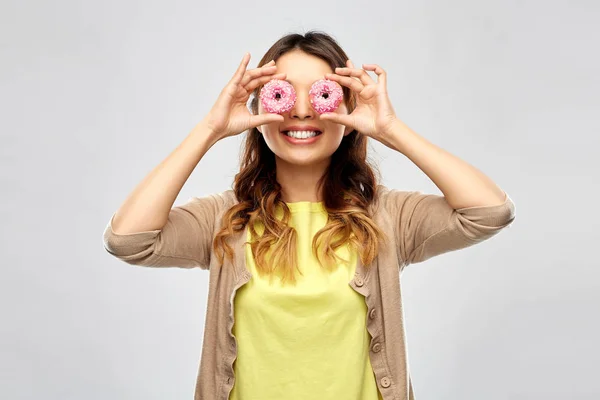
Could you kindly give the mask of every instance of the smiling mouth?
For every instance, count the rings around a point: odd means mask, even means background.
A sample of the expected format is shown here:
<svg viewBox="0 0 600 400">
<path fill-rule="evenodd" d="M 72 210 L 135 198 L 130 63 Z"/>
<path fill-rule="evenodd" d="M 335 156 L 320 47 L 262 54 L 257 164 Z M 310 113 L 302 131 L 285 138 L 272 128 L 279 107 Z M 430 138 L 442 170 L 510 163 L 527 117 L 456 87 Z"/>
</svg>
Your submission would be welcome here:
<svg viewBox="0 0 600 400">
<path fill-rule="evenodd" d="M 297 139 L 307 139 L 312 138 L 318 136 L 322 134 L 322 131 L 282 131 L 281 133 L 289 137 Z"/>
</svg>

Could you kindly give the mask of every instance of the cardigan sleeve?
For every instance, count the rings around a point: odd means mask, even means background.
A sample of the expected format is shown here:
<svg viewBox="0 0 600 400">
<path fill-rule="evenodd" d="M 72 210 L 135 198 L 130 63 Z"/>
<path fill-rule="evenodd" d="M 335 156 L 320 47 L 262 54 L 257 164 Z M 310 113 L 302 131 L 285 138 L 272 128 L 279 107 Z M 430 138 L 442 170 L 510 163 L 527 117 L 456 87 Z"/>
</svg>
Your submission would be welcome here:
<svg viewBox="0 0 600 400">
<path fill-rule="evenodd" d="M 468 207 L 459 209 L 453 209 L 443 196 L 432 194 L 425 194 L 419 191 L 404 191 L 384 188 L 385 192 L 382 196 L 385 207 L 391 219 L 398 251 L 399 265 L 406 265 L 418 263 L 440 254 L 468 247 L 488 239 L 495 235 L 514 221 L 516 213 L 515 205 L 511 198 L 505 192 L 505 200 L 501 205 Z"/>
<path fill-rule="evenodd" d="M 212 246 L 217 216 L 227 204 L 227 192 L 200 197 L 192 197 L 186 203 L 171 209 L 166 224 L 162 229 L 125 234 L 118 234 L 113 231 L 112 225 L 115 214 L 112 215 L 104 231 L 103 238 L 104 247 L 108 253 L 129 264 L 150 267 L 175 267 L 186 268 L 199 267 L 203 269 L 209 269 Z"/>
</svg>

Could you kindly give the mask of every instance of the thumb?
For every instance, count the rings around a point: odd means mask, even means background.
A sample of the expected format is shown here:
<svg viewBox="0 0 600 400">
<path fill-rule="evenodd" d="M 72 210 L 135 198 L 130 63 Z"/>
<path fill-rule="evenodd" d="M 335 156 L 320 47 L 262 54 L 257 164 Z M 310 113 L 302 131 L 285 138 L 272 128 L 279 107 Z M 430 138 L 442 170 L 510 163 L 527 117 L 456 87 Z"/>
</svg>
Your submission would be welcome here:
<svg viewBox="0 0 600 400">
<path fill-rule="evenodd" d="M 329 113 L 324 113 L 319 117 L 323 120 L 329 121 L 346 126 L 353 126 L 352 122 L 352 118 L 348 115 L 347 114 Z"/>
<path fill-rule="evenodd" d="M 250 119 L 250 123 L 251 127 L 256 127 L 258 126 L 275 122 L 283 122 L 284 118 L 282 115 L 274 113 L 264 113 L 266 114 L 251 115 Z"/>
</svg>

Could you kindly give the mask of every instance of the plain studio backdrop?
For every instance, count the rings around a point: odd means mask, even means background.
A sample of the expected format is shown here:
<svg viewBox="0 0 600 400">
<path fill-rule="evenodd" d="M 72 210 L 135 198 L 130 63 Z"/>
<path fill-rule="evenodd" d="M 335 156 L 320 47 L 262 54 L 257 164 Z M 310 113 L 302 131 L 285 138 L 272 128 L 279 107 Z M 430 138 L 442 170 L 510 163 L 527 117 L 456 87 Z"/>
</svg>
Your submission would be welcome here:
<svg viewBox="0 0 600 400">
<path fill-rule="evenodd" d="M 254 68 L 264 52 L 283 34 L 318 29 L 333 34 L 356 64 L 377 63 L 388 71 L 389 93 L 398 117 L 422 136 L 482 170 L 510 195 L 518 208 L 515 223 L 484 243 L 407 267 L 402 278 L 410 366 L 417 400 L 599 399 L 600 277 L 598 256 L 599 134 L 599 3 L 591 1 L 474 1 L 287 2 L 115 1 L 8 1 L 0 3 L 2 250 L 0 288 L 0 398 L 8 400 L 192 399 L 201 351 L 209 271 L 134 267 L 119 261 L 104 250 L 101 235 L 111 216 L 141 179 L 165 158 L 206 114 L 248 50 L 252 55 L 249 68 Z M 237 169 L 241 135 L 218 142 L 202 159 L 175 203 L 229 189 Z M 371 140 L 370 154 L 379 164 L 385 186 L 441 194 L 429 178 L 401 154 Z"/>
</svg>

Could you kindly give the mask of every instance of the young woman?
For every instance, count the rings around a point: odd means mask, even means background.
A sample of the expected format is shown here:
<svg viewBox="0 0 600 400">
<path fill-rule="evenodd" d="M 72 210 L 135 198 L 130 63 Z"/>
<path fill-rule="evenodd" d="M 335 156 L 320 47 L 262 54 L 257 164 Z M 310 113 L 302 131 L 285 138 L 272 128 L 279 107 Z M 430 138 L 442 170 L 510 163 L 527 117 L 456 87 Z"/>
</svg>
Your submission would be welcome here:
<svg viewBox="0 0 600 400">
<path fill-rule="evenodd" d="M 407 359 L 400 286 L 400 272 L 408 265 L 485 241 L 507 226 L 515 219 L 515 206 L 506 193 L 480 171 L 416 134 L 398 118 L 387 96 L 386 73 L 379 65 L 365 64 L 357 69 L 332 37 L 315 31 L 303 35 L 293 34 L 282 37 L 266 53 L 256 69 L 247 70 L 250 57 L 247 53 L 210 111 L 177 148 L 140 183 L 111 218 L 104 232 L 104 246 L 110 253 L 129 264 L 153 267 L 199 267 L 210 271 L 208 302 L 201 360 L 194 399 L 414 399 Z M 178 193 L 204 154 L 219 140 L 247 131 L 241 166 L 230 191 L 191 199 L 183 205 L 172 207 Z M 390 190 L 379 184 L 366 158 L 368 137 L 381 142 L 414 162 L 443 192 L 443 196 L 412 191 Z M 289 82 L 297 94 L 291 110 L 279 113 L 266 112 L 259 96 L 262 86 L 275 79 Z M 311 101 L 311 87 L 324 78 L 343 87 L 343 100 L 337 109 L 325 113 L 317 111 Z"/>
</svg>

